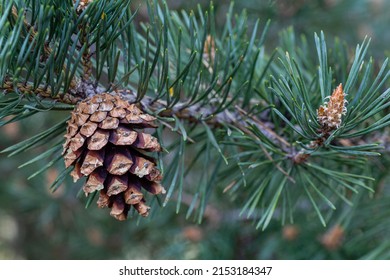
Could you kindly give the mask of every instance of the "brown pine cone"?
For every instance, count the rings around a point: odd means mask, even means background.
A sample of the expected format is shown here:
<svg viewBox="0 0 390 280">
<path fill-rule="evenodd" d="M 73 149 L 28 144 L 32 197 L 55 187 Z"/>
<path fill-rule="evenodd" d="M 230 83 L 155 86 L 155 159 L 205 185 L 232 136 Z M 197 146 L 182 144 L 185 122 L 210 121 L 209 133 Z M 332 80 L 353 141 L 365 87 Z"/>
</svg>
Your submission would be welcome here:
<svg viewBox="0 0 390 280">
<path fill-rule="evenodd" d="M 120 96 L 107 93 L 102 93 L 82 101 L 76 106 L 68 123 L 63 152 L 66 167 L 75 166 L 71 174 L 75 182 L 83 176 L 87 177 L 83 190 L 86 195 L 97 191 L 101 192 L 97 203 L 100 208 L 108 207 L 112 209 L 110 215 L 119 220 L 125 220 L 131 205 L 141 215 L 145 217 L 149 214 L 150 207 L 145 204 L 143 189 L 154 195 L 166 192 L 160 183 L 162 176 L 157 168 L 155 159 L 145 154 L 145 152 L 161 152 L 161 146 L 156 138 L 142 130 L 146 128 L 156 127 L 154 123 L 155 119 L 153 116 L 143 113 L 135 104 L 131 104 Z"/>
</svg>

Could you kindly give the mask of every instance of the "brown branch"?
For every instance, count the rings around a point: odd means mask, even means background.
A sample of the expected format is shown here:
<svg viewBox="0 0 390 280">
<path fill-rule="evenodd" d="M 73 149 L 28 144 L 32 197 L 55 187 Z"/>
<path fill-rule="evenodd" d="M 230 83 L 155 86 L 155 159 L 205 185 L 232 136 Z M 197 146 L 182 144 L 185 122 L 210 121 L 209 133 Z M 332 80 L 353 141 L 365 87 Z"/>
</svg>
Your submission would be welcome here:
<svg viewBox="0 0 390 280">
<path fill-rule="evenodd" d="M 84 99 L 89 95 L 94 95 L 100 93 L 104 91 L 101 87 L 93 84 L 92 82 L 82 81 L 77 82 L 74 88 L 69 88 L 68 92 L 54 96 L 52 96 L 52 92 L 49 87 L 45 86 L 34 87 L 31 83 L 25 82 L 24 83 L 18 82 L 14 82 L 11 78 L 7 78 L 1 86 L 0 84 L 0 90 L 2 90 L 6 93 L 10 93 L 17 92 L 28 95 L 34 94 L 43 98 L 46 98 L 58 101 L 66 104 L 75 105 L 80 101 Z"/>
</svg>

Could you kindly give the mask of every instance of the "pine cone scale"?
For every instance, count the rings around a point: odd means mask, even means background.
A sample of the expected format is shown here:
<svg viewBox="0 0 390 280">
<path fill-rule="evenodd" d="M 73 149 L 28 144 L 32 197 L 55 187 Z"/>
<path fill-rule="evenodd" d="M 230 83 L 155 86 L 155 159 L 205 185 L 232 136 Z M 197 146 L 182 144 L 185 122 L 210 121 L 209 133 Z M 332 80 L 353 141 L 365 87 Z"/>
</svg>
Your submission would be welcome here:
<svg viewBox="0 0 390 280">
<path fill-rule="evenodd" d="M 137 139 L 137 137 L 138 135 L 136 131 L 133 131 L 122 126 L 119 126 L 117 129 L 112 132 L 110 136 L 109 141 L 115 145 L 130 145 L 134 143 Z"/>
<path fill-rule="evenodd" d="M 111 117 L 118 118 L 120 119 L 125 118 L 126 114 L 126 110 L 123 108 L 122 108 L 118 107 L 120 108 L 115 108 L 109 112 L 109 114 Z"/>
<path fill-rule="evenodd" d="M 122 175 L 128 172 L 132 166 L 133 164 L 132 156 L 130 154 L 128 150 L 124 149 L 125 150 L 115 150 L 115 152 L 112 156 L 108 163 L 107 168 L 108 172 L 113 175 Z"/>
<path fill-rule="evenodd" d="M 81 167 L 81 173 L 86 176 L 88 176 L 97 168 L 101 166 L 103 166 L 104 160 L 104 150 L 99 151 L 89 150 L 86 155 Z"/>
<path fill-rule="evenodd" d="M 79 127 L 75 124 L 70 122 L 68 122 L 67 132 L 66 136 L 70 138 L 74 136 L 78 131 Z"/>
<path fill-rule="evenodd" d="M 150 151 L 161 151 L 161 147 L 159 143 L 158 142 L 157 138 L 153 137 L 152 135 L 140 132 L 139 132 L 137 136 L 137 141 L 135 142 L 133 146 L 134 146 L 137 148 L 144 149 Z"/>
<path fill-rule="evenodd" d="M 108 100 L 107 100 L 100 103 L 99 110 L 102 111 L 107 111 L 107 112 L 112 110 L 114 107 L 114 103 Z"/>
<path fill-rule="evenodd" d="M 90 115 L 86 114 L 78 113 L 74 113 L 75 124 L 79 127 L 83 125 L 85 123 L 86 123 L 89 118 Z"/>
<path fill-rule="evenodd" d="M 106 178 L 107 174 L 102 168 L 99 168 L 92 172 L 88 178 L 87 182 L 84 184 L 83 189 L 83 190 L 87 196 L 90 193 L 92 193 L 97 190 L 102 190 L 104 187 L 104 182 Z"/>
<path fill-rule="evenodd" d="M 90 118 L 91 121 L 98 123 L 102 122 L 107 116 L 107 112 L 102 111 L 98 111 L 94 113 L 93 113 Z"/>
<path fill-rule="evenodd" d="M 137 181 L 133 179 L 128 188 L 124 194 L 125 201 L 126 203 L 131 205 L 139 203 L 143 198 L 143 195 L 141 191 L 141 187 L 140 187 L 138 182 Z"/>
<path fill-rule="evenodd" d="M 69 148 L 64 156 L 65 163 L 65 167 L 68 168 L 70 166 L 74 164 L 74 162 L 78 159 L 82 152 L 82 150 L 74 151 L 73 151 L 70 149 Z"/>
<path fill-rule="evenodd" d="M 154 182 L 146 181 L 142 183 L 142 187 L 148 191 L 148 192 L 156 195 L 159 194 L 165 193 L 165 190 L 160 183 Z"/>
<path fill-rule="evenodd" d="M 113 204 L 111 210 L 110 215 L 117 219 L 121 221 L 125 220 L 127 217 L 128 207 L 126 207 L 125 203 L 122 197 L 117 195 L 113 201 Z"/>
<path fill-rule="evenodd" d="M 99 127 L 103 129 L 115 129 L 117 128 L 119 124 L 119 120 L 116 118 L 114 118 L 109 116 L 99 124 Z"/>
<path fill-rule="evenodd" d="M 80 134 L 86 137 L 89 137 L 93 135 L 96 130 L 98 126 L 97 123 L 91 121 L 87 121 L 80 129 Z"/>
<path fill-rule="evenodd" d="M 98 110 L 99 104 L 88 102 L 89 103 L 84 103 L 80 104 L 79 109 L 83 114 L 87 114 L 90 115 L 94 113 L 94 112 Z"/>
<path fill-rule="evenodd" d="M 91 150 L 99 150 L 101 149 L 107 144 L 109 137 L 110 132 L 106 130 L 98 129 L 97 129 L 93 135 L 89 138 L 88 139 L 88 149 Z"/>
<path fill-rule="evenodd" d="M 98 207 L 100 208 L 104 208 L 109 207 L 109 202 L 110 198 L 103 189 L 103 190 L 100 191 L 99 196 L 97 203 Z"/>
<path fill-rule="evenodd" d="M 141 216 L 146 217 L 149 215 L 150 207 L 145 204 L 143 200 L 138 203 L 139 204 L 134 204 L 133 206 L 136 210 Z"/>
<path fill-rule="evenodd" d="M 83 145 L 85 141 L 85 137 L 84 137 L 79 133 L 78 133 L 70 140 L 69 147 L 70 149 L 75 152 L 76 151 L 83 146 Z"/>
<path fill-rule="evenodd" d="M 125 191 L 128 187 L 127 188 L 128 182 L 127 175 L 123 175 L 121 176 L 111 176 L 108 184 L 107 195 L 110 196 L 118 194 Z"/>
</svg>

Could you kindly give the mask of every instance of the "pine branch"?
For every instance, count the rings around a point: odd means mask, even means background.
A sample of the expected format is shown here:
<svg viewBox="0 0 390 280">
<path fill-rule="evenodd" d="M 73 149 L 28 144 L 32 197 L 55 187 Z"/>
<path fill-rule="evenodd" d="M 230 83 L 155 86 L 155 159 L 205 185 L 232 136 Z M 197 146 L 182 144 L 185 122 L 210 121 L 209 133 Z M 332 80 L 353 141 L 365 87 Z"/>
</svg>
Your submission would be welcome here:
<svg viewBox="0 0 390 280">
<path fill-rule="evenodd" d="M 194 166 L 202 169 L 198 185 L 193 188 L 193 197 L 186 217 L 196 212 L 196 219 L 200 221 L 215 186 L 229 187 L 230 196 L 243 204 L 242 213 L 246 212 L 249 219 L 256 212 L 257 227 L 265 229 L 278 212 L 283 223 L 293 220 L 294 207 L 298 202 L 309 203 L 323 225 L 331 218 L 323 215 L 324 209 L 334 210 L 339 200 L 351 205 L 356 194 L 363 189 L 372 191 L 372 174 L 365 169 L 369 157 L 378 155 L 384 148 L 373 142 L 379 138 L 374 133 L 388 126 L 390 118 L 386 111 L 390 104 L 388 84 L 390 73 L 387 59 L 377 73 L 373 71 L 373 59 L 366 60 L 369 40 L 357 46 L 351 69 L 337 76 L 332 72 L 332 63 L 341 57 L 347 62 L 347 50 L 336 54 L 327 47 L 324 34 L 314 36 L 318 63 L 305 53 L 311 50 L 305 38 L 299 46 L 292 29 L 282 32 L 282 46 L 269 55 L 265 53 L 264 42 L 269 23 L 265 25 L 260 35 L 258 20 L 250 34 L 247 29 L 247 18 L 245 12 L 233 18 L 233 5 L 228 12 L 225 28 L 220 34 L 215 29 L 213 4 L 207 11 L 177 13 L 155 1 L 147 1 L 149 23 L 134 24 L 135 13 L 129 8 L 130 1 L 79 1 L 77 7 L 69 1 L 57 1 L 35 5 L 29 2 L 7 1 L 0 22 L 8 22 L 0 30 L 1 61 L 0 66 L 1 90 L 6 93 L 0 105 L 2 119 L 16 114 L 15 120 L 25 118 L 42 110 L 53 110 L 63 103 L 79 106 L 81 100 L 88 117 L 79 116 L 80 111 L 73 112 L 72 119 L 77 130 L 99 106 L 113 109 L 107 100 L 97 101 L 103 92 L 118 96 L 138 106 L 123 112 L 141 110 L 157 118 L 161 124 L 155 135 L 162 141 L 164 128 L 175 131 L 178 135 L 164 149 L 175 155 L 173 159 L 164 159 L 160 154 L 158 161 L 164 174 L 164 183 L 167 189 L 164 205 L 176 194 L 178 212 L 184 192 L 184 180 Z M 22 151 L 48 139 L 49 134 L 44 133 L 4 151 Z M 112 215 L 122 219 L 127 210 L 121 212 L 121 201 L 116 200 Z M 145 119 L 147 114 L 136 113 L 136 119 L 128 118 L 127 122 L 137 122 L 152 127 Z M 82 135 L 73 141 L 72 129 L 68 129 L 67 146 L 72 141 L 83 145 L 86 138 Z M 196 156 L 187 163 L 192 147 L 188 142 L 195 144 Z M 115 124 L 112 115 L 109 122 L 98 124 L 107 128 Z M 110 205 L 103 195 L 98 205 Z M 142 204 L 138 212 L 147 213 L 147 207 Z M 59 185 L 66 174 L 65 170 L 55 185 Z M 102 161 L 103 156 L 94 154 L 95 159 Z M 120 107 L 114 114 L 124 114 Z M 97 142 L 106 141 L 104 134 Z M 99 181 L 104 177 L 94 176 Z M 365 139 L 357 142 L 357 137 Z"/>
</svg>

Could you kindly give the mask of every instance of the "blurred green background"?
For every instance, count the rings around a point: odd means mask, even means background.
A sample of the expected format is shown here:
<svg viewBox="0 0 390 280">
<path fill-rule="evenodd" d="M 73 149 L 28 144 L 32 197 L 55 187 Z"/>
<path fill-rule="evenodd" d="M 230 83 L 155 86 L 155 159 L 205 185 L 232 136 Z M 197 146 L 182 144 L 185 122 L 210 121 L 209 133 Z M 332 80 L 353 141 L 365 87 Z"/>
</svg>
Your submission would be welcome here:
<svg viewBox="0 0 390 280">
<path fill-rule="evenodd" d="M 256 230 L 252 223 L 239 216 L 240 207 L 230 200 L 220 189 L 212 197 L 201 225 L 185 218 L 186 204 L 179 214 L 175 214 L 175 202 L 170 203 L 164 210 L 155 204 L 150 218 L 145 219 L 133 218 L 125 222 L 118 222 L 109 216 L 108 211 L 92 206 L 85 210 L 85 197 L 78 195 L 81 182 L 73 185 L 70 180 L 53 194 L 48 188 L 58 174 L 57 167 L 62 168 L 63 163 L 57 163 L 47 173 L 30 180 L 26 179 L 47 162 L 41 162 L 19 170 L 19 165 L 49 147 L 40 147 L 9 159 L 6 154 L 0 154 L 0 259 L 351 259 L 364 258 L 369 252 L 371 244 L 359 244 L 335 224 L 323 229 L 316 217 L 298 213 L 295 225 L 282 226 L 277 222 L 273 222 L 266 231 Z M 250 26 L 259 18 L 262 25 L 271 18 L 271 27 L 268 34 L 267 48 L 270 53 L 278 44 L 280 31 L 292 25 L 297 34 L 305 34 L 310 41 L 314 33 L 323 30 L 328 38 L 336 36 L 347 42 L 352 50 L 366 35 L 372 38 L 371 47 L 372 54 L 382 60 L 384 56 L 390 54 L 390 0 L 336 0 L 258 1 L 236 1 L 234 11 L 247 10 Z M 42 113 L 22 122 L 10 124 L 0 129 L 0 150 L 8 146 L 46 129 L 68 115 L 64 113 Z M 206 9 L 209 1 L 169 0 L 167 5 L 173 9 L 197 10 L 197 3 Z M 223 26 L 230 2 L 214 0 L 219 28 Z M 147 19 L 146 8 L 142 6 L 138 20 Z M 139 4 L 134 0 L 135 7 Z"/>
</svg>

